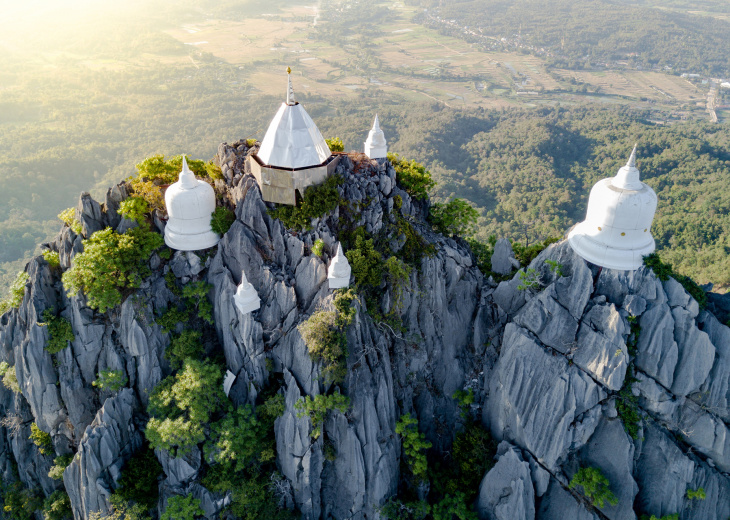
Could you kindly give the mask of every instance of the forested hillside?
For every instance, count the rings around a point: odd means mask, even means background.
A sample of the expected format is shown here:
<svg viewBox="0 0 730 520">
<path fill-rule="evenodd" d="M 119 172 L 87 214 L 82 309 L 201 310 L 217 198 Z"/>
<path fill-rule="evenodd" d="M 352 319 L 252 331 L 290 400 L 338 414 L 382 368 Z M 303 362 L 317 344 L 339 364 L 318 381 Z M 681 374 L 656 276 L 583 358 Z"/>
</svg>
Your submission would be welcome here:
<svg viewBox="0 0 730 520">
<path fill-rule="evenodd" d="M 625 60 L 632 67 L 670 67 L 679 71 L 688 71 L 718 76 L 730 76 L 730 57 L 727 52 L 730 42 L 730 25 L 728 21 L 711 16 L 712 12 L 681 11 L 655 8 L 658 3 L 617 2 L 608 0 L 521 0 L 515 1 L 493 0 L 468 0 L 443 3 L 423 19 L 451 35 L 459 35 L 491 47 L 520 47 L 540 55 L 547 55 L 556 67 L 582 68 Z M 722 13 L 727 12 L 714 3 L 700 6 Z M 430 0 L 421 0 L 420 5 L 434 7 L 437 3 Z M 464 26 L 468 26 L 475 34 L 465 33 Z M 675 1 L 671 7 L 688 4 Z"/>
<path fill-rule="evenodd" d="M 718 286 L 730 286 L 730 138 L 726 127 L 704 123 L 692 123 L 663 127 L 643 121 L 642 114 L 628 111 L 565 108 L 501 112 L 454 112 L 435 105 L 429 107 L 379 107 L 381 124 L 391 141 L 393 151 L 425 162 L 438 182 L 434 194 L 439 201 L 453 196 L 466 198 L 477 206 L 482 214 L 477 235 L 483 241 L 492 233 L 529 244 L 553 236 L 561 236 L 569 227 L 583 219 L 590 189 L 598 179 L 614 175 L 627 160 L 634 143 L 638 143 L 638 163 L 643 179 L 657 191 L 659 204 L 652 231 L 663 258 L 701 283 L 713 282 Z M 342 109 L 322 120 L 321 127 L 344 137 L 347 146 L 358 146 L 358 138 L 347 125 L 349 111 Z"/>
</svg>

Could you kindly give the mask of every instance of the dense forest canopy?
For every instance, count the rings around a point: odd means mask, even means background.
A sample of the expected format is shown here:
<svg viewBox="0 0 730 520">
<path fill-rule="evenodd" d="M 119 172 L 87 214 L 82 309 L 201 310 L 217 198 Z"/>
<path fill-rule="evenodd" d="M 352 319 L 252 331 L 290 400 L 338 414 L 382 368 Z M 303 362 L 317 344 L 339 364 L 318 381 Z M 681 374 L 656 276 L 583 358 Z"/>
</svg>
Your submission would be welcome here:
<svg viewBox="0 0 730 520">
<path fill-rule="evenodd" d="M 700 73 L 723 77 L 730 76 L 730 22 L 702 13 L 657 8 L 658 3 L 619 2 L 608 0 L 459 0 L 440 3 L 435 12 L 442 20 L 457 21 L 455 25 L 441 23 L 436 26 L 454 36 L 462 35 L 488 46 L 518 46 L 540 55 L 547 55 L 556 67 L 587 68 L 623 61 L 634 68 L 671 67 L 673 71 Z M 717 2 L 706 2 L 707 8 L 719 12 L 727 12 Z M 463 32 L 463 26 L 478 30 L 481 36 L 494 39 L 481 38 Z M 429 6 L 434 3 L 426 0 L 420 5 Z M 424 20 L 429 24 L 429 17 L 424 15 Z M 499 42 L 504 37 L 508 42 Z"/>
</svg>

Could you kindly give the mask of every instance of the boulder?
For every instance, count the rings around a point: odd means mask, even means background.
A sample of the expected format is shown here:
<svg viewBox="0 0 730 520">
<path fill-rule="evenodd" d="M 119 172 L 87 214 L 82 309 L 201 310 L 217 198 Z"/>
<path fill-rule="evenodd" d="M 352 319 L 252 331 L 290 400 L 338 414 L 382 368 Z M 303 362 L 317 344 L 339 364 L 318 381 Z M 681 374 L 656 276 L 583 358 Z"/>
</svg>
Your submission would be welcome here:
<svg viewBox="0 0 730 520">
<path fill-rule="evenodd" d="M 486 473 L 481 482 L 476 507 L 481 520 L 511 520 L 515 519 L 534 520 L 535 516 L 535 499 L 530 470 L 530 466 L 522 457 L 518 449 L 503 441 L 497 448 L 498 460 L 492 469 Z"/>
</svg>

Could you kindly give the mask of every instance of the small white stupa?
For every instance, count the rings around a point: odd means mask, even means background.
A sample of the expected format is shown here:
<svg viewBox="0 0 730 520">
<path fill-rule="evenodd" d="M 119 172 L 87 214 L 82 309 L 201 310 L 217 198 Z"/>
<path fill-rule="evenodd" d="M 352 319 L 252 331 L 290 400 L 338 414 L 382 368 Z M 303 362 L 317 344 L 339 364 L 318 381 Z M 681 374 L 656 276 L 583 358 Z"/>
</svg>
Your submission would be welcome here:
<svg viewBox="0 0 730 520">
<path fill-rule="evenodd" d="M 220 241 L 220 236 L 213 231 L 210 224 L 211 216 L 215 209 L 215 194 L 213 188 L 205 182 L 198 180 L 188 166 L 185 157 L 183 156 L 182 170 L 179 176 L 179 180 L 167 189 L 165 195 L 165 203 L 168 215 L 168 220 L 165 230 L 165 242 L 170 248 L 183 251 L 195 251 L 209 248 L 214 246 Z"/>
<path fill-rule="evenodd" d="M 621 270 L 635 270 L 643 265 L 643 257 L 652 253 L 655 249 L 655 242 L 651 234 L 651 227 L 657 204 L 657 197 L 652 188 L 640 181 L 640 173 L 636 166 L 636 145 L 627 164 L 619 170 L 615 177 L 601 180 L 592 188 L 589 198 L 586 219 L 571 230 L 568 236 L 569 242 L 576 253 L 591 263 L 607 268 Z"/>
<path fill-rule="evenodd" d="M 244 271 L 242 271 L 241 282 L 238 286 L 234 298 L 234 302 L 239 311 L 244 315 L 260 308 L 260 299 L 256 290 L 248 281 Z"/>
<path fill-rule="evenodd" d="M 331 261 L 328 271 L 328 280 L 330 289 L 345 288 L 349 286 L 351 271 L 351 267 L 343 252 L 341 244 L 339 242 L 336 256 Z"/>
<path fill-rule="evenodd" d="M 384 134 L 379 125 L 378 115 L 376 114 L 373 126 L 368 135 L 367 139 L 364 144 L 364 152 L 370 159 L 385 158 L 387 157 L 387 143 Z"/>
</svg>

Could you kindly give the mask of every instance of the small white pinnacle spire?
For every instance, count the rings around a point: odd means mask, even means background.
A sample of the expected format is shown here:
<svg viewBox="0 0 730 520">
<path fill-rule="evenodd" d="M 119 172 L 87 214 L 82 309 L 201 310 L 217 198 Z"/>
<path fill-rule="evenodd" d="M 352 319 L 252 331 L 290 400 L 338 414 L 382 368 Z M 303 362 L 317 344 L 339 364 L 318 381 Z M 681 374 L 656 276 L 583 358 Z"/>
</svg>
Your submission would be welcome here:
<svg viewBox="0 0 730 520">
<path fill-rule="evenodd" d="M 364 144 L 364 152 L 370 159 L 385 158 L 387 155 L 387 143 L 383 132 L 380 127 L 378 115 L 376 114 L 373 126 L 369 133 L 366 141 Z"/>
<path fill-rule="evenodd" d="M 287 68 L 288 80 L 287 97 L 286 104 L 291 106 L 296 104 L 294 92 L 291 80 L 291 68 L 289 67 Z"/>
<path fill-rule="evenodd" d="M 611 181 L 614 186 L 621 189 L 636 190 L 642 189 L 643 185 L 640 180 L 640 173 L 636 166 L 636 157 L 637 145 L 635 145 L 628 161 L 625 166 L 620 169 L 615 177 Z"/>
<path fill-rule="evenodd" d="M 251 283 L 249 283 L 245 274 L 245 271 L 242 271 L 241 282 L 238 286 L 234 298 L 234 303 L 241 313 L 245 315 L 260 308 L 260 299 L 257 292 Z"/>
<path fill-rule="evenodd" d="M 639 144 L 635 144 L 635 145 L 628 161 L 626 165 L 627 167 L 631 168 L 635 168 L 636 166 L 636 157 L 637 145 Z"/>
<path fill-rule="evenodd" d="M 186 160 L 186 156 L 183 154 L 182 165 L 182 169 L 179 178 L 181 185 L 184 189 L 192 189 L 196 187 L 198 183 L 193 172 L 189 168 Z"/>
<path fill-rule="evenodd" d="M 331 261 L 328 272 L 329 289 L 344 288 L 349 286 L 351 272 L 351 268 L 342 248 L 341 243 L 338 243 L 338 247 L 336 255 Z"/>
</svg>

